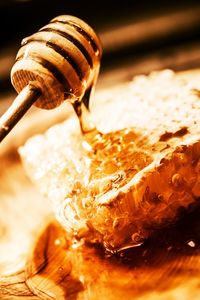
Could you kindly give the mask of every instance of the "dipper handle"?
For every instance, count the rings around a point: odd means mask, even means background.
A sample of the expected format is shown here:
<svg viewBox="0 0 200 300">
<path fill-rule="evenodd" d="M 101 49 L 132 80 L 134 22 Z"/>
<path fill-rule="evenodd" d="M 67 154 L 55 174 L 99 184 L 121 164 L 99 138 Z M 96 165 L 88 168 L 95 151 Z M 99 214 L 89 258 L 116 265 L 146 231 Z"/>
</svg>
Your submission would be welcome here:
<svg viewBox="0 0 200 300">
<path fill-rule="evenodd" d="M 41 94 L 41 91 L 30 84 L 28 84 L 22 91 L 15 99 L 15 100 L 12 104 L 0 119 L 0 143 L 7 135 L 17 123 L 24 115 L 27 111 L 38 98 Z"/>
</svg>

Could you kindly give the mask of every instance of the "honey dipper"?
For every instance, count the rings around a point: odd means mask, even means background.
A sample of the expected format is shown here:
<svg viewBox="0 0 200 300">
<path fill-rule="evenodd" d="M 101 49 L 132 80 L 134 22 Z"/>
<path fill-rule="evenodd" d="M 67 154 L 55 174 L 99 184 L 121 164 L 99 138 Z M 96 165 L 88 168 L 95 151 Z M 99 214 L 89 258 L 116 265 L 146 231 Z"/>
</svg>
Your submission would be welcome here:
<svg viewBox="0 0 200 300">
<path fill-rule="evenodd" d="M 98 75 L 102 50 L 100 40 L 90 26 L 80 19 L 76 17 L 67 15 L 61 15 L 51 20 L 50 23 L 43 27 L 36 33 L 22 40 L 21 47 L 17 54 L 15 63 L 11 71 L 11 83 L 19 94 L 8 109 L 0 119 L 0 140 L 1 142 L 4 138 L 22 117 L 33 104 L 38 107 L 45 109 L 51 109 L 57 107 L 65 100 L 69 100 L 73 105 L 76 112 L 80 120 L 81 110 L 81 104 L 83 101 L 87 109 L 89 105 L 89 98 L 90 92 L 96 81 Z"/>
</svg>

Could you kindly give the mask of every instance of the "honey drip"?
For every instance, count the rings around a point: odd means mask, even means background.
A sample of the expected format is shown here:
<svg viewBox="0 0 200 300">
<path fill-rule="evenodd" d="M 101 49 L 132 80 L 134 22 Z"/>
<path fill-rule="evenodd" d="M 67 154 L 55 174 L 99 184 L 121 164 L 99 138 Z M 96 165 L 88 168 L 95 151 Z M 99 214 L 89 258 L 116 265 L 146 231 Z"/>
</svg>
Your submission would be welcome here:
<svg viewBox="0 0 200 300">
<path fill-rule="evenodd" d="M 90 112 L 82 102 L 78 100 L 77 100 L 72 103 L 72 104 L 76 114 L 79 120 L 79 124 L 80 124 L 81 131 L 83 135 L 91 131 L 96 130 L 95 126 L 91 119 L 91 114 Z"/>
<path fill-rule="evenodd" d="M 93 87 L 93 85 L 90 86 L 85 93 L 84 97 L 80 100 L 80 99 L 71 100 L 72 105 L 77 116 L 78 117 L 81 130 L 81 131 L 83 135 L 89 132 L 93 131 L 97 131 L 97 130 L 92 120 L 91 114 L 89 110 L 89 103 L 91 94 Z"/>
</svg>

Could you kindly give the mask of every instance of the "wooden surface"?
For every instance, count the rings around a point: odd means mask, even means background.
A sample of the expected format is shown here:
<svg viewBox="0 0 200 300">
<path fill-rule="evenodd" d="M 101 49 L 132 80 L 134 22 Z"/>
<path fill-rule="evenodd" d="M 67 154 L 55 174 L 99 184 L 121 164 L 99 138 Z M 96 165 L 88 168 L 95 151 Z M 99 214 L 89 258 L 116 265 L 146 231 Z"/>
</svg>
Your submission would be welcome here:
<svg viewBox="0 0 200 300">
<path fill-rule="evenodd" d="M 63 113 L 63 109 L 52 114 L 52 119 L 47 118 L 40 112 L 33 114 L 22 123 L 1 147 L 0 152 L 0 257 L 0 299 L 84 299 L 91 300 L 106 299 L 110 300 L 126 298 L 140 300 L 146 299 L 151 300 L 199 300 L 200 294 L 200 225 L 199 218 L 200 208 L 186 216 L 180 223 L 173 227 L 157 233 L 149 242 L 142 246 L 122 253 L 117 256 L 108 256 L 100 249 L 93 248 L 88 245 L 78 245 L 71 247 L 71 242 L 55 219 L 51 211 L 51 207 L 47 200 L 42 197 L 26 176 L 17 151 L 18 146 L 34 133 L 42 131 L 57 121 L 67 117 L 68 112 Z M 182 76 L 193 76 L 193 80 L 199 80 L 199 71 L 188 74 L 182 74 Z"/>
</svg>

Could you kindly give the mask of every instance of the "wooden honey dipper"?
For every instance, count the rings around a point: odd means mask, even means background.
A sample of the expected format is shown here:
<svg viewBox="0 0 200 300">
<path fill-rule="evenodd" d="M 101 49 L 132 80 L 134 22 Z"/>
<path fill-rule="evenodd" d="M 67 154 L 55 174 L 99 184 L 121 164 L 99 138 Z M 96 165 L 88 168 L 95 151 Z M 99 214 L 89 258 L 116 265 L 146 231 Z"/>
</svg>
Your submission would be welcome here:
<svg viewBox="0 0 200 300">
<path fill-rule="evenodd" d="M 36 33 L 22 40 L 21 47 L 17 54 L 15 63 L 11 71 L 11 81 L 14 87 L 19 94 L 15 99 L 12 104 L 0 119 L 0 140 L 1 142 L 4 138 L 22 117 L 33 104 L 38 107 L 45 109 L 51 109 L 57 107 L 65 100 L 69 100 L 73 105 L 76 112 L 80 120 L 81 114 L 81 104 L 83 101 L 87 109 L 89 105 L 89 96 L 98 76 L 102 51 L 100 40 L 90 26 L 80 19 L 76 17 L 67 15 L 61 15 L 51 20 L 49 24 L 43 27 Z"/>
</svg>

